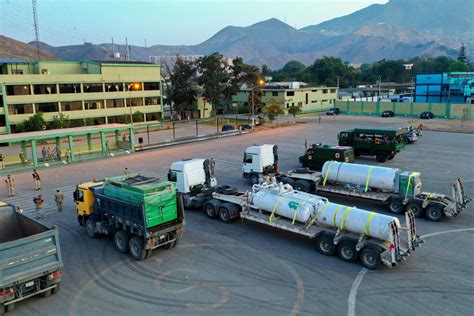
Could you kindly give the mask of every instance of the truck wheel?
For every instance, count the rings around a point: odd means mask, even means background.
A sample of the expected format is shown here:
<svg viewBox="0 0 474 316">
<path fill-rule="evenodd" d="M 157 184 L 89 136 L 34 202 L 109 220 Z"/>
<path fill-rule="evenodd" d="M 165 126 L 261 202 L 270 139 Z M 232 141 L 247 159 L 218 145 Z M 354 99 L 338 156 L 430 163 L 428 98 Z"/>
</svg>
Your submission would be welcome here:
<svg viewBox="0 0 474 316">
<path fill-rule="evenodd" d="M 146 255 L 146 251 L 144 248 L 144 242 L 142 238 L 135 236 L 131 237 L 129 243 L 129 248 L 130 254 L 134 259 L 139 261 L 145 259 Z"/>
<path fill-rule="evenodd" d="M 3 303 L 0 303 L 0 315 L 2 315 L 6 312 L 5 307 Z"/>
<path fill-rule="evenodd" d="M 229 209 L 227 204 L 229 203 L 224 203 L 224 204 L 220 206 L 218 210 L 219 214 L 219 218 L 222 222 L 227 223 L 229 223 L 231 220 Z"/>
<path fill-rule="evenodd" d="M 129 249 L 129 238 L 128 234 L 124 231 L 123 230 L 119 230 L 115 233 L 114 238 L 115 246 L 118 251 L 122 253 L 127 253 Z"/>
<path fill-rule="evenodd" d="M 54 295 L 58 293 L 59 293 L 60 289 L 60 284 L 58 283 L 55 288 L 52 289 L 52 295 Z"/>
<path fill-rule="evenodd" d="M 145 259 L 150 257 L 152 254 L 153 250 L 151 249 L 150 249 L 146 250 L 146 252 Z"/>
<path fill-rule="evenodd" d="M 415 217 L 418 218 L 423 216 L 423 213 L 424 211 L 421 205 L 422 204 L 417 201 L 412 201 L 407 203 L 406 209 L 407 211 L 410 210 L 413 212 Z"/>
<path fill-rule="evenodd" d="M 335 254 L 336 248 L 333 242 L 333 236 L 323 234 L 323 235 L 320 236 L 316 238 L 316 245 L 317 251 L 324 255 L 329 256 L 331 256 Z"/>
<path fill-rule="evenodd" d="M 443 206 L 439 204 L 429 203 L 425 211 L 425 217 L 429 220 L 435 222 L 436 222 L 440 221 L 443 215 Z"/>
<path fill-rule="evenodd" d="M 360 253 L 360 261 L 365 268 L 372 270 L 376 270 L 379 266 L 381 262 L 380 256 L 380 252 L 376 249 L 374 247 L 368 246 L 364 248 L 363 248 Z"/>
<path fill-rule="evenodd" d="M 218 214 L 218 209 L 220 205 L 220 204 L 218 201 L 214 200 L 210 200 L 204 204 L 203 208 L 206 214 L 209 218 L 217 218 Z"/>
<path fill-rule="evenodd" d="M 5 311 L 8 312 L 12 312 L 14 311 L 16 307 L 16 303 L 13 303 L 5 306 Z"/>
<path fill-rule="evenodd" d="M 302 180 L 297 180 L 294 184 L 294 189 L 298 191 L 307 192 L 311 191 L 310 190 L 310 183 L 309 185 L 308 181 Z"/>
<path fill-rule="evenodd" d="M 377 152 L 376 155 L 376 160 L 381 163 L 384 163 L 387 159 L 387 154 L 384 152 Z"/>
<path fill-rule="evenodd" d="M 256 174 L 252 174 L 249 176 L 249 180 L 252 185 L 260 183 L 259 182 L 259 176 Z"/>
<path fill-rule="evenodd" d="M 404 212 L 404 205 L 402 204 L 402 200 L 398 198 L 391 198 L 389 204 L 389 209 L 390 213 L 397 214 L 403 214 Z"/>
<path fill-rule="evenodd" d="M 94 220 L 92 219 L 87 219 L 86 224 L 86 229 L 87 233 L 90 238 L 96 238 L 97 234 L 96 235 L 95 228 L 96 224 Z"/>
<path fill-rule="evenodd" d="M 347 241 L 342 241 L 339 245 L 337 251 L 338 251 L 338 255 L 343 261 L 350 262 L 355 262 L 357 259 L 358 254 L 356 250 L 355 244 L 356 243 L 351 241 L 345 240 Z"/>
</svg>

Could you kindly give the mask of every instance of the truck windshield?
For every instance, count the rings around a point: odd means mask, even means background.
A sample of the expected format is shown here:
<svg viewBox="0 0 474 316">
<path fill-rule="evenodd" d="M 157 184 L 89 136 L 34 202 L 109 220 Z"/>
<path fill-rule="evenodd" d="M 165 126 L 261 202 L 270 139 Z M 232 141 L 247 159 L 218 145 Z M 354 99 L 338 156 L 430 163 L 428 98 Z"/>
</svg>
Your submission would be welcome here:
<svg viewBox="0 0 474 316">
<path fill-rule="evenodd" d="M 244 156 L 244 161 L 242 162 L 247 163 L 252 163 L 253 156 L 250 154 L 245 153 Z"/>
</svg>

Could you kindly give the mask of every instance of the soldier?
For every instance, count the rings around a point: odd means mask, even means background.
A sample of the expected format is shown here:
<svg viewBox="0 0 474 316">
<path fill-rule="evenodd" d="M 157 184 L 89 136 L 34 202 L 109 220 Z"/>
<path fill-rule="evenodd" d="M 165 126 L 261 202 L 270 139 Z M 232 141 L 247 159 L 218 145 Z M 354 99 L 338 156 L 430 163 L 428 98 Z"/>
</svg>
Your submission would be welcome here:
<svg viewBox="0 0 474 316">
<path fill-rule="evenodd" d="M 26 161 L 23 151 L 20 151 L 19 153 L 19 157 L 22 164 L 24 166 L 26 165 Z"/>
<path fill-rule="evenodd" d="M 38 195 L 40 196 L 34 198 L 33 201 L 35 205 L 36 211 L 38 214 L 38 218 L 44 218 L 44 214 L 43 216 L 42 211 L 44 205 L 44 201 L 42 197 L 42 195 Z"/>
<path fill-rule="evenodd" d="M 63 207 L 64 197 L 63 193 L 58 189 L 55 194 L 54 199 L 57 205 L 58 211 L 58 212 L 62 212 L 63 211 Z"/>
<path fill-rule="evenodd" d="M 110 145 L 108 140 L 107 139 L 105 144 L 106 146 L 106 155 L 109 155 L 111 151 L 110 149 Z"/>
<path fill-rule="evenodd" d="M 1 169 L 5 169 L 4 157 L 2 153 L 0 153 L 0 167 Z"/>
<path fill-rule="evenodd" d="M 210 170 L 211 176 L 214 176 L 215 174 L 215 167 L 216 163 L 214 159 L 211 156 L 210 165 Z"/>
<path fill-rule="evenodd" d="M 8 196 L 11 197 L 15 195 L 14 191 L 15 187 L 15 182 L 11 175 L 8 175 L 6 181 L 5 179 L 5 183 L 7 188 L 8 194 Z"/>
<path fill-rule="evenodd" d="M 35 189 L 36 191 L 41 190 L 41 179 L 36 169 L 34 169 L 32 175 L 32 176 L 34 180 L 35 185 Z"/>
<path fill-rule="evenodd" d="M 124 175 L 128 176 L 129 174 L 130 176 L 130 172 L 128 168 L 126 166 L 124 170 Z"/>
</svg>

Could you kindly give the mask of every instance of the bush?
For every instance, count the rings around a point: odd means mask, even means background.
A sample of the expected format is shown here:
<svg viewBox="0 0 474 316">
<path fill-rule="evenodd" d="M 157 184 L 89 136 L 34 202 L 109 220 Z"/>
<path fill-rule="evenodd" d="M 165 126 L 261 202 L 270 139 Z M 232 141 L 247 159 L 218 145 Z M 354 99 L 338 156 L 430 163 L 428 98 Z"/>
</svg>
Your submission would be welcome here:
<svg viewBox="0 0 474 316">
<path fill-rule="evenodd" d="M 278 115 L 283 114 L 284 114 L 284 111 L 282 106 L 281 103 L 277 102 L 273 100 L 270 100 L 265 106 L 263 109 L 263 111 L 268 117 L 269 121 L 271 121 L 275 120 Z"/>
<path fill-rule="evenodd" d="M 66 128 L 70 127 L 70 122 L 69 117 L 65 115 L 62 113 L 60 113 L 57 117 L 56 115 L 51 123 L 50 121 L 49 128 L 52 129 L 57 129 Z"/>
<path fill-rule="evenodd" d="M 46 129 L 46 123 L 43 117 L 43 113 L 40 112 L 35 114 L 28 119 L 23 122 L 23 123 L 19 124 L 18 129 L 20 132 L 24 132 L 41 131 L 45 129 Z"/>
</svg>

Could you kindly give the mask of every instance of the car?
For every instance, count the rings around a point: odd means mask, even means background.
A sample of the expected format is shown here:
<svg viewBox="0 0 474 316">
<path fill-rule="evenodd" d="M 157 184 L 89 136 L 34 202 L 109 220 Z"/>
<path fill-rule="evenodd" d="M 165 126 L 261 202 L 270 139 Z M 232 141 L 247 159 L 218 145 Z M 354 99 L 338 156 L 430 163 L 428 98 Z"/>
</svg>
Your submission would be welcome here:
<svg viewBox="0 0 474 316">
<path fill-rule="evenodd" d="M 395 115 L 395 113 L 394 112 L 390 110 L 385 110 L 387 111 L 383 111 L 381 115 L 381 117 L 394 117 Z"/>
<path fill-rule="evenodd" d="M 418 137 L 415 131 L 409 131 L 405 133 L 405 140 L 407 144 L 411 144 L 417 141 Z"/>
<path fill-rule="evenodd" d="M 221 131 L 224 132 L 230 131 L 234 131 L 235 129 L 233 125 L 223 125 Z"/>
<path fill-rule="evenodd" d="M 339 108 L 331 108 L 333 109 L 329 109 L 326 113 L 326 115 L 339 115 L 341 113 Z"/>
<path fill-rule="evenodd" d="M 420 119 L 432 119 L 434 118 L 434 114 L 431 112 L 429 112 L 425 111 L 427 112 L 422 112 L 420 115 Z"/>
<path fill-rule="evenodd" d="M 240 126 L 239 124 L 239 129 L 242 130 L 251 130 L 252 128 L 253 127 L 249 124 L 241 124 Z"/>
</svg>

